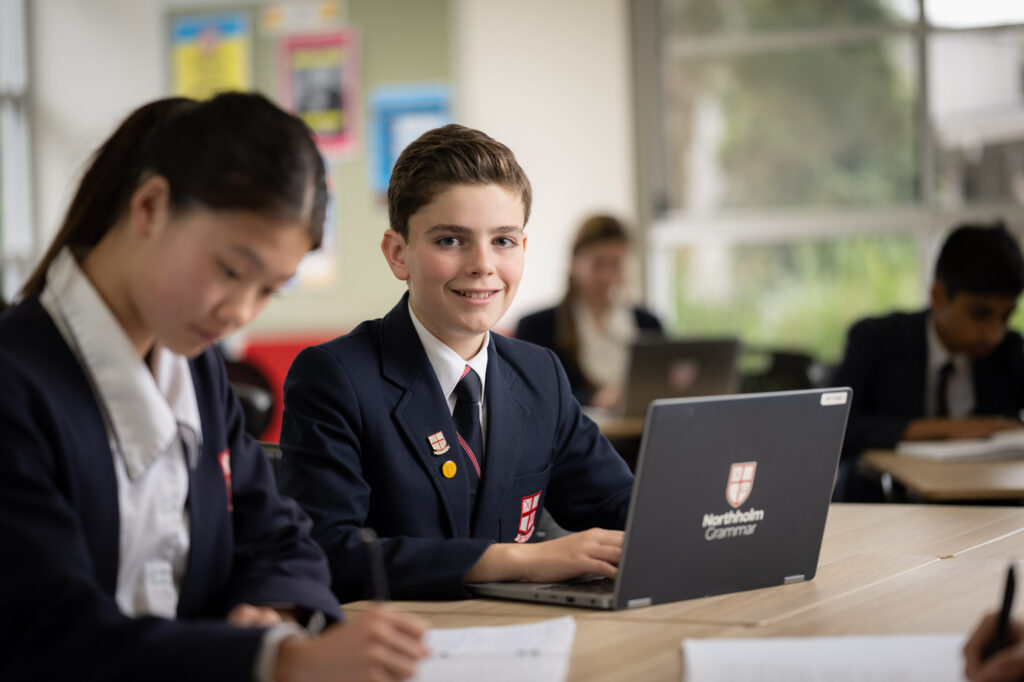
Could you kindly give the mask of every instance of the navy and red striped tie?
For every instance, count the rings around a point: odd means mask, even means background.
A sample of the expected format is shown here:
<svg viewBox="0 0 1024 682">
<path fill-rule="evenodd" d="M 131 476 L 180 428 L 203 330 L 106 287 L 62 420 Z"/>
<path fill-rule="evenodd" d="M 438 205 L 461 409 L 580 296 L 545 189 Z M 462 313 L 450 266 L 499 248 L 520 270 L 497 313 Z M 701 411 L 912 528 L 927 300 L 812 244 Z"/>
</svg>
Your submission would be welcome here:
<svg viewBox="0 0 1024 682">
<path fill-rule="evenodd" d="M 481 421 L 480 403 L 482 387 L 479 375 L 467 364 L 463 374 L 455 388 L 456 402 L 454 409 L 453 416 L 457 430 L 459 443 L 463 449 L 479 477 L 481 475 L 483 459 L 483 443 Z"/>
</svg>

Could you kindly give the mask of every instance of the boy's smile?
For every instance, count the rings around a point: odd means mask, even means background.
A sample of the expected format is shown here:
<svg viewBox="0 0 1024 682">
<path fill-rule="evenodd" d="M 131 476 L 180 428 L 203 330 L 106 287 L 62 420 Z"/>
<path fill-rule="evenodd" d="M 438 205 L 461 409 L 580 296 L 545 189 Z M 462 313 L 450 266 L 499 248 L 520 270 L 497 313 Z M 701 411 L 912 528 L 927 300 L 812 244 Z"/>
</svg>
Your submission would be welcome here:
<svg viewBox="0 0 1024 682">
<path fill-rule="evenodd" d="M 523 229 L 525 216 L 522 200 L 517 194 L 497 184 L 452 186 L 408 218 L 408 240 L 391 229 L 385 233 L 382 249 L 395 276 L 408 282 L 411 307 L 417 318 L 433 335 L 467 359 L 478 353 L 486 333 L 503 317 L 515 295 L 523 272 L 525 240 Z"/>
</svg>

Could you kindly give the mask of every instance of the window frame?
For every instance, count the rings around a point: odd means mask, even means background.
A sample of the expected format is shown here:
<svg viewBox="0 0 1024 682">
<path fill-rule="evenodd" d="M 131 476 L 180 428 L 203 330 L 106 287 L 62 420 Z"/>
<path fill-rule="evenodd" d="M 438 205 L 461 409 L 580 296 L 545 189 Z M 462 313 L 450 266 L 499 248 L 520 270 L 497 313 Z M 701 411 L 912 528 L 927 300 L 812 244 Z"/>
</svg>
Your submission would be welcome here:
<svg viewBox="0 0 1024 682">
<path fill-rule="evenodd" d="M 1008 203 L 971 204 L 956 209 L 939 205 L 935 190 L 937 153 L 930 114 L 928 37 L 944 33 L 990 33 L 1024 29 L 1024 23 L 962 27 L 931 26 L 927 20 L 925 0 L 917 0 L 918 20 L 859 27 L 833 27 L 810 30 L 786 30 L 768 34 L 666 37 L 659 22 L 661 0 L 633 0 L 630 7 L 634 62 L 635 137 L 637 152 L 637 211 L 646 253 L 642 279 L 646 303 L 671 326 L 678 325 L 673 304 L 675 273 L 675 249 L 710 244 L 730 246 L 871 233 L 910 234 L 917 242 L 921 263 L 919 275 L 922 305 L 931 279 L 932 263 L 945 232 L 955 224 L 968 221 L 988 222 L 1000 216 L 1019 237 L 1024 233 L 1024 206 Z M 664 96 L 661 91 L 662 51 L 670 50 L 673 56 L 728 57 L 807 47 L 824 47 L 876 41 L 897 36 L 913 40 L 917 97 L 913 110 L 917 196 L 905 205 L 875 208 L 837 207 L 807 207 L 717 210 L 702 215 L 668 207 L 669 174 L 665 156 L 664 131 Z"/>
</svg>

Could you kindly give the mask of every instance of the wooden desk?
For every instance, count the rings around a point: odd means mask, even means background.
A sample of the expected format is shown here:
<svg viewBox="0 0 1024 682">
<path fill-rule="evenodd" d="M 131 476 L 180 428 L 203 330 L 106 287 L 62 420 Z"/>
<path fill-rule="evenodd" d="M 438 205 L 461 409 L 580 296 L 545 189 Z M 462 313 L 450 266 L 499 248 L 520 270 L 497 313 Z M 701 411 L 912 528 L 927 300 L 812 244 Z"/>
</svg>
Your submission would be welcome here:
<svg viewBox="0 0 1024 682">
<path fill-rule="evenodd" d="M 928 501 L 952 501 L 1024 499 L 1024 460 L 1005 460 L 970 462 L 939 462 L 900 455 L 890 451 L 866 451 L 859 460 L 876 472 L 889 475 L 914 495 Z"/>
<path fill-rule="evenodd" d="M 1009 507 L 952 507 L 920 505 L 834 505 L 830 510 L 817 577 L 810 582 L 617 612 L 481 599 L 449 602 L 398 602 L 398 607 L 421 614 L 436 627 L 514 624 L 572 614 L 576 618 L 577 632 L 571 659 L 570 680 L 643 680 L 679 682 L 681 675 L 681 639 L 701 637 L 967 632 L 985 611 L 997 608 L 1007 559 L 1024 559 L 1024 509 Z M 366 601 L 344 606 L 351 613 L 368 608 Z M 1017 600 L 1016 616 L 1024 618 L 1024 600 Z"/>
<path fill-rule="evenodd" d="M 604 412 L 587 410 L 586 414 L 597 424 L 602 434 L 610 440 L 621 439 L 639 439 L 642 435 L 645 420 L 645 416 L 628 416 L 616 415 Z"/>
</svg>

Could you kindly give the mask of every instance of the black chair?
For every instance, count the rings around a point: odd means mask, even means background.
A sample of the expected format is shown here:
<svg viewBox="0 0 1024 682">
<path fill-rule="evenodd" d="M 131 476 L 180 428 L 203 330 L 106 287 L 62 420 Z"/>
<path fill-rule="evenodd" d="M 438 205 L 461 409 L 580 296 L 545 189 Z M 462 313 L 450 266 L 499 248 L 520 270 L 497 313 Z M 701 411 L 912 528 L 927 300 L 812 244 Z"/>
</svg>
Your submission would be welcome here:
<svg viewBox="0 0 1024 682">
<path fill-rule="evenodd" d="M 246 431 L 253 437 L 259 439 L 269 425 L 274 413 L 276 400 L 269 382 L 261 370 L 248 363 L 224 359 L 228 379 L 240 401 L 245 419 Z"/>
<path fill-rule="evenodd" d="M 767 357 L 762 358 L 766 367 L 762 370 L 744 374 L 741 379 L 741 392 L 746 393 L 807 389 L 815 386 L 812 378 L 814 359 L 808 354 L 797 351 L 752 348 L 745 350 L 745 353 L 762 354 Z"/>
</svg>

